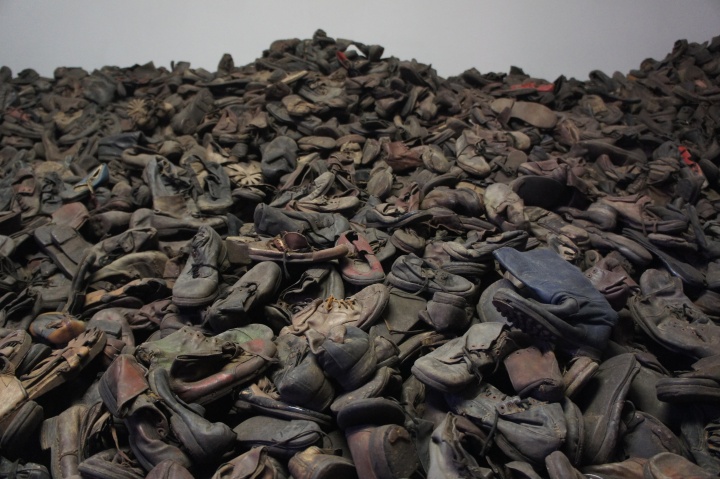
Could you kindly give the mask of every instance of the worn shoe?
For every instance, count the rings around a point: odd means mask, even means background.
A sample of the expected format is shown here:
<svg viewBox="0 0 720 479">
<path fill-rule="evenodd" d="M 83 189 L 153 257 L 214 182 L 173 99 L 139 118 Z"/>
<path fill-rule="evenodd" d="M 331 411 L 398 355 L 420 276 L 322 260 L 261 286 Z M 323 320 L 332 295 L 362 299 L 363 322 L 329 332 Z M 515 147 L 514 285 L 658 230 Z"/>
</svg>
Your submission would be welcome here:
<svg viewBox="0 0 720 479">
<path fill-rule="evenodd" d="M 489 383 L 482 384 L 458 393 L 446 394 L 445 398 L 451 410 L 456 414 L 466 416 L 483 430 L 488 432 L 497 428 L 496 442 L 502 451 L 511 458 L 537 465 L 542 464 L 549 454 L 560 449 L 566 439 L 567 431 L 566 421 L 561 405 L 557 403 L 544 403 L 531 398 L 522 399 L 505 395 Z"/>
<path fill-rule="evenodd" d="M 275 362 L 276 348 L 272 340 L 273 334 L 269 327 L 257 324 L 252 324 L 244 327 L 232 329 L 218 335 L 208 338 L 198 331 L 186 326 L 158 340 L 144 343 L 137 347 L 135 355 L 139 362 L 153 368 L 164 368 L 170 371 L 172 389 L 182 401 L 205 403 L 229 393 L 232 389 L 252 380 Z"/>
<path fill-rule="evenodd" d="M 269 454 L 268 448 L 264 446 L 257 446 L 227 462 L 222 463 L 218 468 L 211 479 L 221 479 L 239 477 L 265 477 L 281 479 L 285 479 L 288 477 L 286 468 L 282 463 Z"/>
<path fill-rule="evenodd" d="M 666 349 L 696 359 L 717 355 L 720 339 L 720 327 L 712 321 L 690 301 L 684 293 L 681 280 L 663 271 L 650 269 L 642 274 L 640 281 L 641 295 L 636 295 L 629 300 L 629 309 L 637 325 L 652 339 Z"/>
<path fill-rule="evenodd" d="M 473 380 L 482 381 L 483 374 L 486 370 L 494 368 L 507 354 L 516 349 L 517 345 L 505 326 L 500 323 L 482 323 L 473 325 L 463 336 L 451 340 L 435 350 L 417 359 L 412 368 L 412 373 L 423 383 L 443 392 L 449 393 L 461 391 L 469 385 Z"/>
<path fill-rule="evenodd" d="M 706 356 L 692 364 L 692 371 L 680 374 L 676 377 L 666 377 L 658 379 L 656 383 L 657 397 L 662 401 L 676 403 L 693 402 L 713 402 L 720 398 L 720 355 Z"/>
<path fill-rule="evenodd" d="M 255 228 L 258 233 L 270 236 L 276 236 L 288 232 L 296 232 L 304 235 L 315 245 L 319 247 L 333 246 L 341 234 L 351 228 L 348 221 L 343 215 L 336 213 L 301 212 L 289 210 L 280 210 L 261 203 L 257 205 L 254 214 L 254 222 Z"/>
<path fill-rule="evenodd" d="M 239 390 L 237 394 L 237 398 L 233 404 L 233 411 L 253 414 L 257 413 L 263 415 L 288 420 L 299 419 L 312 421 L 321 426 L 324 430 L 333 426 L 333 420 L 331 416 L 308 408 L 299 406 L 294 403 L 287 402 L 277 399 L 278 394 L 274 391 L 274 387 L 271 382 L 260 379 L 258 382 Z M 331 390 L 329 394 L 334 394 L 334 390 Z"/>
<path fill-rule="evenodd" d="M 494 251 L 495 259 L 525 286 L 527 297 L 509 289 L 498 289 L 493 298 L 493 305 L 516 326 L 533 335 L 537 335 L 554 343 L 573 355 L 585 355 L 598 359 L 608 340 L 612 329 L 618 317 L 607 301 L 592 285 L 579 269 L 564 260 L 556 253 L 547 249 L 538 249 L 522 253 L 509 247 Z M 550 269 L 556 274 L 549 276 L 545 273 Z"/>
<path fill-rule="evenodd" d="M 387 277 L 388 281 L 393 285 L 408 292 L 414 293 L 429 292 L 427 293 L 444 292 L 461 296 L 467 299 L 471 299 L 477 295 L 478 287 L 463 277 L 449 273 L 434 266 L 413 254 L 407 254 L 399 257 L 393 264 L 390 272 Z"/>
<path fill-rule="evenodd" d="M 427 304 L 427 309 L 419 312 L 419 318 L 439 332 L 454 332 L 458 333 L 466 331 L 472 319 L 472 310 L 464 298 L 453 294 L 441 292 L 436 292 Z"/>
<path fill-rule="evenodd" d="M 300 337 L 290 334 L 285 334 L 276 339 L 278 363 L 277 367 L 270 375 L 279 393 L 279 398 L 287 403 L 317 411 L 324 411 L 332 401 L 335 393 L 334 388 L 318 363 L 316 356 L 310 351 L 308 343 L 304 337 Z"/>
<path fill-rule="evenodd" d="M 266 447 L 269 453 L 285 458 L 289 458 L 309 447 L 322 443 L 322 430 L 315 422 L 304 420 L 286 420 L 265 416 L 254 416 L 242 422 L 233 429 L 237 436 L 237 442 L 243 447 L 257 447 L 262 446 Z"/>
<path fill-rule="evenodd" d="M 516 393 L 522 398 L 529 396 L 542 401 L 552 402 L 562 400 L 564 396 L 564 387 L 563 378 L 554 354 L 551 350 L 542 351 L 534 346 L 511 352 L 504 360 L 504 364 Z"/>
<path fill-rule="evenodd" d="M 621 415 L 629 389 L 633 379 L 639 371 L 639 366 L 633 354 L 626 353 L 611 358 L 603 362 L 583 390 L 577 402 L 583 413 L 583 417 L 585 437 L 582 455 L 584 464 L 604 464 L 610 460 L 618 442 L 621 424 Z"/>
<path fill-rule="evenodd" d="M 533 126 L 542 129 L 550 129 L 554 127 L 557 121 L 557 117 L 555 113 L 547 107 L 539 103 L 518 101 L 508 98 L 499 98 L 492 102 L 490 106 L 493 111 L 502 116 L 520 120 Z"/>
<path fill-rule="evenodd" d="M 104 348 L 106 341 L 105 333 L 96 329 L 88 329 L 67 343 L 65 347 L 55 350 L 47 357 L 41 361 L 30 371 L 19 377 L 28 399 L 35 399 L 71 379 L 77 377 L 80 373 Z"/>
<path fill-rule="evenodd" d="M 704 479 L 709 479 L 715 476 L 711 473 L 683 457 L 669 452 L 665 452 L 654 456 L 648 460 L 643 469 L 644 478 L 653 479 L 668 479 L 676 477 Z"/>
<path fill-rule="evenodd" d="M 380 426 L 358 426 L 346 430 L 346 436 L 357 472 L 358 477 L 373 479 L 385 479 L 410 477 L 419 466 L 419 461 L 416 448 L 409 433 L 404 427 L 394 424 L 387 424 Z"/>
<path fill-rule="evenodd" d="M 222 240 L 215 230 L 207 226 L 202 226 L 190 244 L 191 252 L 185 266 L 173 287 L 173 302 L 182 307 L 198 307 L 211 303 L 218 295 L 219 272 L 227 261 L 227 252 Z"/>
<path fill-rule="evenodd" d="M 465 477 L 478 478 L 490 472 L 490 468 L 481 467 L 472 452 L 478 448 L 482 449 L 487 443 L 488 439 L 481 429 L 465 417 L 455 415 L 448 412 L 445 417 L 433 431 L 429 446 L 429 465 L 427 473 L 427 478 L 446 478 L 459 479 Z"/>
<path fill-rule="evenodd" d="M 307 334 L 309 339 L 310 347 L 322 368 L 329 376 L 336 380 L 345 391 L 350 391 L 356 389 L 368 381 L 375 373 L 377 366 L 377 359 L 373 341 L 367 333 L 354 326 L 337 325 L 330 329 L 327 337 L 310 329 Z"/>
<path fill-rule="evenodd" d="M 333 327 L 339 325 L 353 326 L 367 331 L 379 318 L 383 312 L 389 300 L 389 295 L 387 287 L 381 284 L 373 284 L 363 289 L 356 294 L 345 299 L 337 299 L 332 296 L 324 300 L 315 300 L 292 317 L 292 325 L 284 328 L 283 332 L 299 334 L 311 329 L 321 334 L 328 334 Z"/>
<path fill-rule="evenodd" d="M 365 237 L 360 234 L 353 231 L 349 231 L 340 235 L 336 245 L 347 245 L 352 246 L 351 252 L 346 256 L 340 258 L 341 273 L 344 279 L 350 283 L 361 286 L 365 286 L 384 281 L 385 275 L 382 266 L 374 253 L 370 244 Z"/>
<path fill-rule="evenodd" d="M 501 183 L 493 183 L 485 190 L 484 199 L 485 208 L 488 220 L 499 227 L 503 231 L 524 230 L 528 228 L 528 219 L 524 210 L 525 208 L 524 201 L 508 185 Z"/>
<path fill-rule="evenodd" d="M 211 423 L 195 410 L 191 409 L 189 405 L 180 400 L 171 390 L 170 379 L 168 371 L 163 369 L 153 369 L 148 376 L 148 382 L 151 390 L 161 398 L 164 404 L 171 412 L 169 421 L 173 431 L 193 461 L 198 464 L 211 463 L 216 461 L 233 448 L 236 437 L 232 429 L 222 422 Z"/>
<path fill-rule="evenodd" d="M 276 293 L 280 286 L 282 273 L 280 267 L 275 263 L 266 261 L 257 264 L 249 270 L 217 300 L 207 309 L 204 315 L 204 320 L 215 333 L 220 333 L 229 329 L 241 326 L 251 321 L 253 311 L 268 302 Z"/>
<path fill-rule="evenodd" d="M 338 478 L 357 479 L 357 472 L 353 462 L 344 457 L 332 454 L 328 454 L 316 446 L 311 446 L 305 450 L 294 455 L 288 462 L 288 469 L 295 479 L 329 479 Z"/>
</svg>

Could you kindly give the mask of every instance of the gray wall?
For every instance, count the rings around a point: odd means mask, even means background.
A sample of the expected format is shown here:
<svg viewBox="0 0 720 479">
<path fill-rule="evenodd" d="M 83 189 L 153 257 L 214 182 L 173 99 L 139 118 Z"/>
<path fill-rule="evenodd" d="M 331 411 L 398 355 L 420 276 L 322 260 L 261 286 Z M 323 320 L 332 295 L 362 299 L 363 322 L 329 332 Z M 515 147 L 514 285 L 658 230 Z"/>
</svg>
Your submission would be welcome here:
<svg viewBox="0 0 720 479">
<path fill-rule="evenodd" d="M 648 57 L 660 59 L 671 50 L 675 40 L 683 38 L 700 43 L 720 34 L 720 0 L 366 0 L 349 2 L 342 0 L 244 0 L 189 1 L 167 0 L 0 0 L 0 65 L 10 66 L 14 73 L 29 67 L 49 77 L 57 66 L 80 66 L 90 70 L 106 65 L 128 66 L 153 60 L 157 66 L 169 66 L 172 60 L 182 60 L 214 72 L 222 53 L 231 53 L 237 65 L 249 64 L 274 40 L 284 38 L 310 38 L 316 29 L 322 28 L 331 36 L 384 45 L 386 54 L 432 64 L 443 77 L 458 74 L 472 66 L 483 72 L 507 72 L 511 65 L 521 66 L 530 75 L 551 80 L 562 74 L 584 80 L 592 69 L 627 72 Z"/>
</svg>

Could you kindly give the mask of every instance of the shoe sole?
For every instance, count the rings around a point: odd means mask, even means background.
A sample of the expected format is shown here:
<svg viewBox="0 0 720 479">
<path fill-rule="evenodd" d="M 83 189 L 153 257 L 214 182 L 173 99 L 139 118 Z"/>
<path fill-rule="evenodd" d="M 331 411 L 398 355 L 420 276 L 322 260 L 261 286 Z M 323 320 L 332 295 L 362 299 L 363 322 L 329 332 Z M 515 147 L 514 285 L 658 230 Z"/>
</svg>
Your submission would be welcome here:
<svg viewBox="0 0 720 479">
<path fill-rule="evenodd" d="M 499 312 L 512 324 L 533 337 L 553 343 L 565 349 L 574 356 L 587 356 L 593 359 L 600 359 L 600 351 L 584 343 L 570 339 L 567 334 L 563 333 L 539 312 L 523 302 L 499 289 L 493 297 L 492 303 Z"/>
<path fill-rule="evenodd" d="M 429 213 L 419 210 L 420 212 L 397 221 L 396 222 L 386 223 L 375 221 L 369 221 L 365 223 L 365 227 L 378 228 L 400 228 L 416 223 L 426 221 L 432 219 L 433 215 Z"/>
<path fill-rule="evenodd" d="M 176 305 L 180 307 L 201 307 L 211 303 L 217 298 L 219 292 L 217 289 L 213 294 L 202 298 L 184 298 L 173 295 L 172 302 Z"/>
<path fill-rule="evenodd" d="M 383 274 L 377 274 L 373 277 L 367 276 L 350 276 L 345 274 L 341 272 L 341 277 L 349 283 L 358 286 L 369 286 L 373 284 L 381 283 L 385 280 L 386 276 Z"/>
<path fill-rule="evenodd" d="M 304 420 L 313 421 L 322 427 L 323 429 L 332 427 L 333 421 L 330 416 L 308 409 L 279 402 L 277 406 L 271 405 L 265 405 L 247 400 L 242 398 L 235 401 L 234 407 L 243 410 L 250 409 L 268 416 L 289 420 Z"/>
<path fill-rule="evenodd" d="M 595 373 L 599 367 L 598 363 L 587 358 L 578 358 L 576 362 L 572 363 L 569 370 L 564 374 L 563 379 L 565 390 L 565 395 L 572 400 L 575 396 Z M 586 359 L 588 361 L 579 362 Z"/>
<path fill-rule="evenodd" d="M 711 379 L 695 378 L 666 378 L 659 380 L 656 384 L 657 397 L 662 401 L 673 403 L 693 403 L 699 401 L 707 401 L 714 402 L 720 400 L 720 384 Z"/>
</svg>

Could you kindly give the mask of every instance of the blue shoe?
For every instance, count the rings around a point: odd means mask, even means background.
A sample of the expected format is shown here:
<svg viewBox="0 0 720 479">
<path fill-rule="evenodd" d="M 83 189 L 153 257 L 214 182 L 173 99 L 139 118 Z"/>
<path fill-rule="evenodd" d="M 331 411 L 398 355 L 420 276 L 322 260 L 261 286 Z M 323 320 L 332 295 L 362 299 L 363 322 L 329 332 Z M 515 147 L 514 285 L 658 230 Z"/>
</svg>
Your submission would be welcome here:
<svg viewBox="0 0 720 479">
<path fill-rule="evenodd" d="M 63 191 L 60 195 L 63 200 L 70 202 L 79 200 L 84 198 L 89 194 L 93 194 L 95 189 L 109 180 L 109 170 L 106 164 L 101 164 L 101 165 L 93 169 L 87 176 L 77 183 Z"/>
</svg>

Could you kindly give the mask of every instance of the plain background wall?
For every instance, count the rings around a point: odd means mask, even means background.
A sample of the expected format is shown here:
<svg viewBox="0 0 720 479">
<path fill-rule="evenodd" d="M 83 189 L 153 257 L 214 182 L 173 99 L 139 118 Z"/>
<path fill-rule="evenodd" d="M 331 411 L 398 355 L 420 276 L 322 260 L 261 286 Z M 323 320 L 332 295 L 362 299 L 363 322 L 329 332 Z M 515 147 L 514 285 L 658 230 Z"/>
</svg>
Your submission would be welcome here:
<svg viewBox="0 0 720 479">
<path fill-rule="evenodd" d="M 676 39 L 702 42 L 720 34 L 720 0 L 707 0 L 367 0 L 350 2 L 341 0 L 240 0 L 190 1 L 168 0 L 0 0 L 0 65 L 10 66 L 15 74 L 28 67 L 50 77 L 57 66 L 79 66 L 89 70 L 105 65 L 128 66 L 154 61 L 156 65 L 169 67 L 171 60 L 182 60 L 214 72 L 223 53 L 231 53 L 237 66 L 257 59 L 273 40 L 288 38 L 310 38 L 316 29 L 323 28 L 329 36 L 385 46 L 385 55 L 432 64 L 441 76 L 456 75 L 473 66 L 482 72 L 507 72 L 511 65 L 519 66 L 532 76 L 553 80 L 561 74 L 585 80 L 591 70 L 627 72 L 648 57 L 660 59 L 670 52 Z"/>
</svg>

